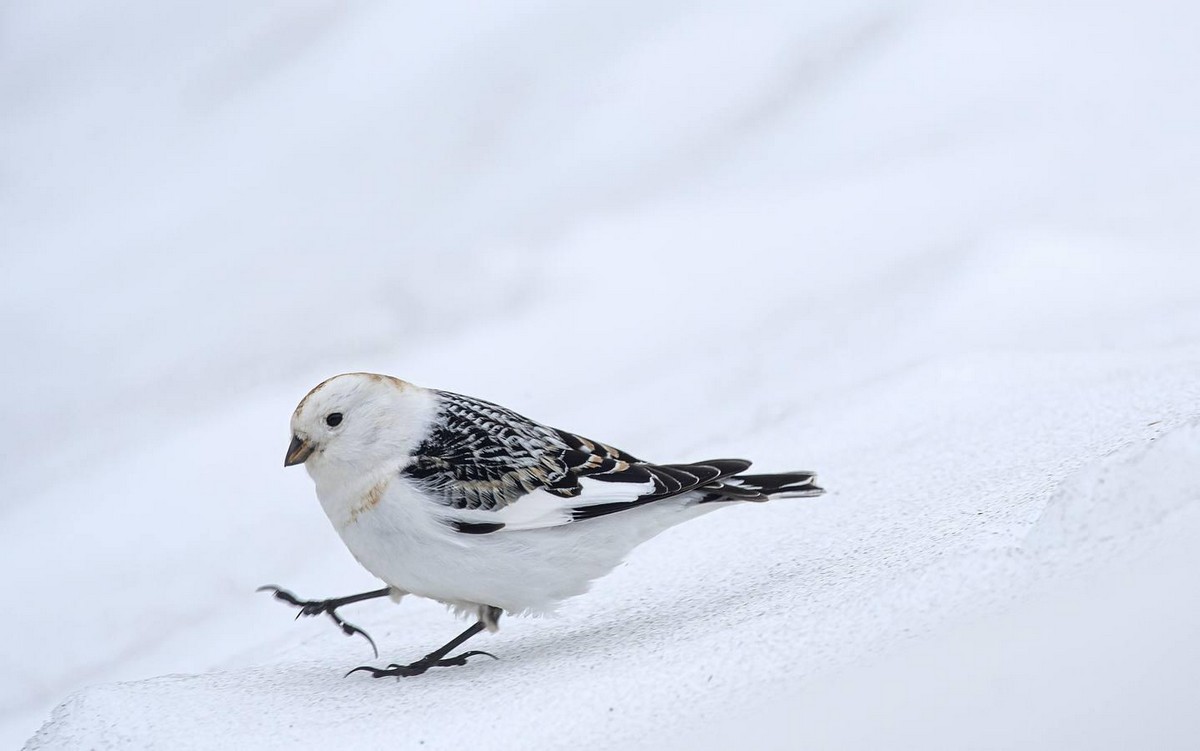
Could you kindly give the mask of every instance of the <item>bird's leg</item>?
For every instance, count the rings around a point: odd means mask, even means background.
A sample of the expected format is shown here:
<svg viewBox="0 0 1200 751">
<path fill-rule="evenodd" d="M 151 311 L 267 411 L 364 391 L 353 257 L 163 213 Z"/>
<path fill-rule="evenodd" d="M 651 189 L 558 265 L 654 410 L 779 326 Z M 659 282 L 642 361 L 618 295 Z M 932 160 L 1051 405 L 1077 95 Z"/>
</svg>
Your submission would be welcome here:
<svg viewBox="0 0 1200 751">
<path fill-rule="evenodd" d="M 373 640 L 365 631 L 343 620 L 335 610 L 341 606 L 390 595 L 393 590 L 389 587 L 349 596 L 324 600 L 301 600 L 289 591 L 273 585 L 264 585 L 256 591 L 271 591 L 275 598 L 300 609 L 295 618 L 303 616 L 313 616 L 326 613 L 347 636 L 357 634 L 362 635 L 370 644 L 377 658 L 378 651 Z"/>
<path fill-rule="evenodd" d="M 392 676 L 399 677 L 409 677 L 422 674 L 432 667 L 439 667 L 465 665 L 469 657 L 483 655 L 497 659 L 493 654 L 479 650 L 466 651 L 453 657 L 446 657 L 449 653 L 474 636 L 487 628 L 487 620 L 494 624 L 498 620 L 501 610 L 489 607 L 481 620 L 475 623 L 448 643 L 417 661 L 408 665 L 391 664 L 384 668 L 376 668 L 369 666 L 360 666 L 348 672 L 347 676 L 355 672 L 362 671 L 369 672 L 375 678 Z"/>
</svg>

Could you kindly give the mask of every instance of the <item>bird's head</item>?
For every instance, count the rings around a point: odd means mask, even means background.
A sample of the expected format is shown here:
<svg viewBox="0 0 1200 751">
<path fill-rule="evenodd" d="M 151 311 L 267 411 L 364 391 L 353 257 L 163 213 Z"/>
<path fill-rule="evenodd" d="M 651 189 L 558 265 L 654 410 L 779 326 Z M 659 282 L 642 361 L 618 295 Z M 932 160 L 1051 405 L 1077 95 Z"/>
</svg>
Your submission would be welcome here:
<svg viewBox="0 0 1200 751">
<path fill-rule="evenodd" d="M 426 390 L 390 376 L 367 373 L 349 373 L 333 377 L 316 386 L 300 401 L 291 418 L 292 437 L 285 459 L 285 467 L 304 463 L 312 475 L 328 470 L 344 473 L 369 472 L 385 462 L 402 460 L 418 443 L 432 414 L 433 399 Z"/>
</svg>

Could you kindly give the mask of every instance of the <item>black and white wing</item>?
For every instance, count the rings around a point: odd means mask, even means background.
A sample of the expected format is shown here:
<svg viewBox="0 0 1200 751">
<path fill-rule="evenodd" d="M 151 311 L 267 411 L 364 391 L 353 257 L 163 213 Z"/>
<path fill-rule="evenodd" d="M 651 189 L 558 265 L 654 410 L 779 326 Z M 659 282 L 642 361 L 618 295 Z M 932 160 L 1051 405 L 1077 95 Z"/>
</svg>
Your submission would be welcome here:
<svg viewBox="0 0 1200 751">
<path fill-rule="evenodd" d="M 532 421 L 512 411 L 486 401 L 447 392 L 436 392 L 441 405 L 429 435 L 416 450 L 402 473 L 445 508 L 445 521 L 460 532 L 475 534 L 552 527 L 619 512 L 696 490 L 705 492 L 703 500 L 766 500 L 766 495 L 756 489 L 721 482 L 751 466 L 749 460 L 725 459 L 689 464 L 658 465 L 645 462 L 615 448 Z"/>
</svg>

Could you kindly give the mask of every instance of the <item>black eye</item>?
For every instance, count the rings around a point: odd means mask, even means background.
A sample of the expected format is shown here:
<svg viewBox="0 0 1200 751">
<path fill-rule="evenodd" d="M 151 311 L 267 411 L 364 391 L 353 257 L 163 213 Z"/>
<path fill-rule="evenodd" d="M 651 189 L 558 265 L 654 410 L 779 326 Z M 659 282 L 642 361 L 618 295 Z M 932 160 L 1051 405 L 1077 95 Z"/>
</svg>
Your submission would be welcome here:
<svg viewBox="0 0 1200 751">
<path fill-rule="evenodd" d="M 325 419 L 326 424 L 330 427 L 335 427 L 341 423 L 343 419 L 343 414 L 339 412 L 335 412 L 329 414 Z"/>
</svg>

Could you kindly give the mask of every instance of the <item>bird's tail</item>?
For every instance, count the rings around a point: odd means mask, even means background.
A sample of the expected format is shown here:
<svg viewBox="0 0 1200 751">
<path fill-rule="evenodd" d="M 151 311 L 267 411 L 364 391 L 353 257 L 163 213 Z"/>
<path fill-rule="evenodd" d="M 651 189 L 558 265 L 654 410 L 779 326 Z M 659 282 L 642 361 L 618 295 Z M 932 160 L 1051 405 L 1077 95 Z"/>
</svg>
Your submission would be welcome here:
<svg viewBox="0 0 1200 751">
<path fill-rule="evenodd" d="M 728 484 L 736 484 L 747 490 L 755 491 L 770 498 L 815 497 L 824 493 L 824 489 L 816 484 L 816 473 L 807 471 L 796 471 L 783 473 L 738 475 L 723 480 Z"/>
</svg>

